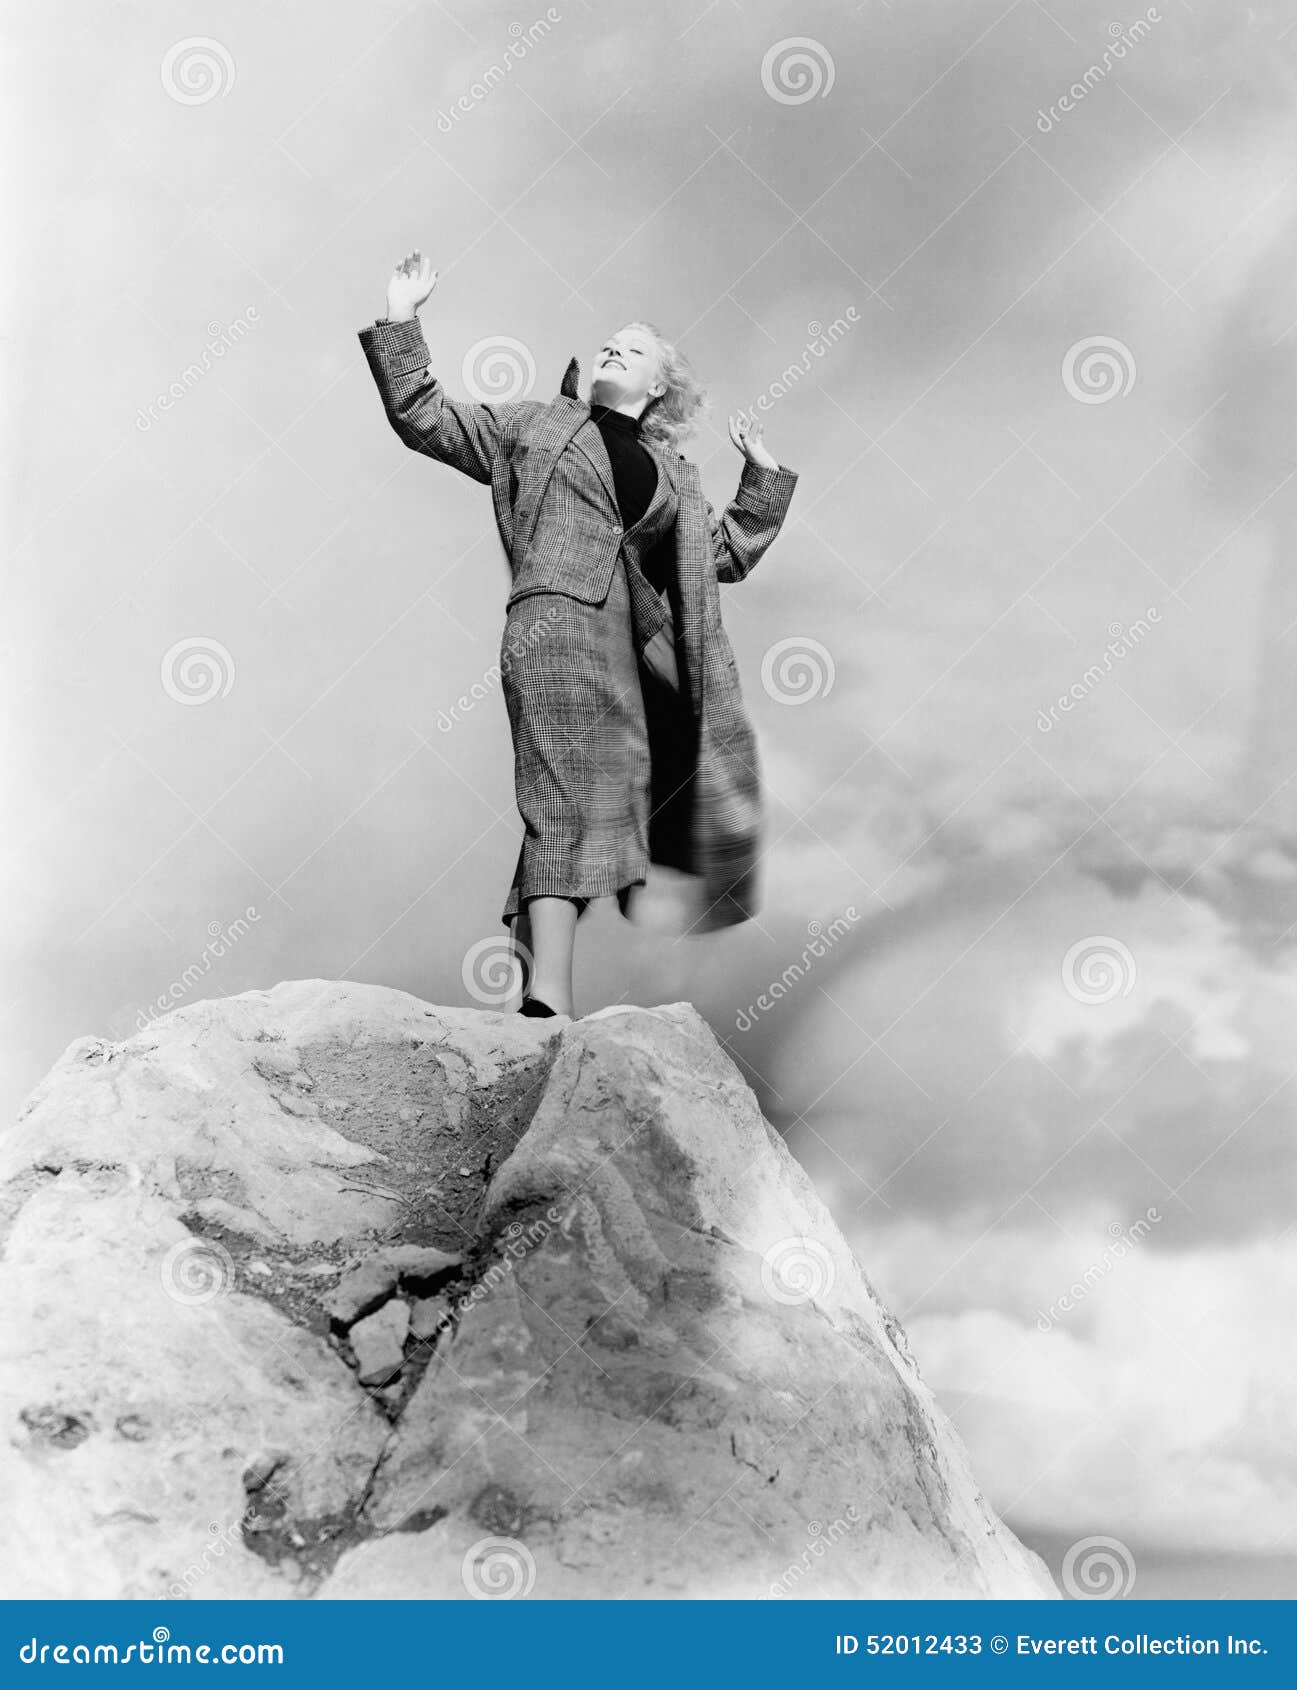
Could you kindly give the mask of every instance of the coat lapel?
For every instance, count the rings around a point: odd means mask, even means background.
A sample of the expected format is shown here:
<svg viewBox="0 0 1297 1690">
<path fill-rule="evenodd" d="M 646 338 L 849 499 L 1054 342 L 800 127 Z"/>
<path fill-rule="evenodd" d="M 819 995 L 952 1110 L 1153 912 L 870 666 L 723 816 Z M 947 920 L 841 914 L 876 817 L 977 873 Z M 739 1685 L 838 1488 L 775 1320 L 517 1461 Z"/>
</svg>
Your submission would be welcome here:
<svg viewBox="0 0 1297 1690">
<path fill-rule="evenodd" d="M 616 506 L 615 486 L 610 462 L 600 431 L 590 418 L 590 406 L 579 398 L 580 365 L 578 359 L 573 355 L 568 364 L 560 385 L 560 398 L 568 401 L 567 413 L 575 425 L 565 438 L 573 441 L 594 467 L 612 503 Z"/>
<path fill-rule="evenodd" d="M 596 470 L 614 508 L 618 506 L 610 459 L 599 426 L 589 417 L 588 410 L 584 425 L 579 427 L 573 437 L 573 442 Z"/>
<path fill-rule="evenodd" d="M 536 448 L 539 471 L 524 478 L 509 520 L 509 549 L 512 557 L 530 543 L 545 491 L 558 459 L 589 416 L 589 407 L 577 397 L 579 362 L 574 356 L 570 361 L 561 382 L 559 395 L 543 407 L 527 425 L 529 442 Z M 503 463 L 503 453 L 497 461 Z"/>
<path fill-rule="evenodd" d="M 560 396 L 581 407 L 583 415 L 578 418 L 576 428 L 569 437 L 593 465 L 614 507 L 618 505 L 611 464 L 601 430 L 591 417 L 589 404 L 580 400 L 578 391 L 580 371 L 579 360 L 574 356 L 570 360 L 560 386 Z M 664 492 L 664 479 L 678 494 L 678 488 L 670 459 L 676 455 L 668 453 L 648 436 L 641 436 L 642 442 L 650 451 L 659 469 L 659 477 L 653 498 L 648 509 L 652 509 Z"/>
</svg>

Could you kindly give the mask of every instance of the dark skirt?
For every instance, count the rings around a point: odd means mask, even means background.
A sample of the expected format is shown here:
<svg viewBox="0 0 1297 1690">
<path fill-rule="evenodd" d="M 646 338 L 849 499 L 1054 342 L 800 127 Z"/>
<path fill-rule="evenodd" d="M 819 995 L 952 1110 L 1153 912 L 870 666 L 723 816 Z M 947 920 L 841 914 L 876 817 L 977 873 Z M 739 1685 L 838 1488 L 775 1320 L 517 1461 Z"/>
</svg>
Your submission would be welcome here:
<svg viewBox="0 0 1297 1690">
<path fill-rule="evenodd" d="M 645 884 L 651 860 L 681 866 L 687 862 L 688 810 L 692 787 L 693 743 L 691 723 L 680 696 L 645 670 L 637 655 L 626 562 L 619 555 L 607 598 L 597 607 L 557 593 L 533 593 L 508 608 L 501 650 L 502 683 L 513 737 L 516 798 L 525 833 L 502 918 L 507 926 L 527 898 L 562 895 L 584 908 L 591 898 L 615 895 L 624 914 L 632 887 Z"/>
</svg>

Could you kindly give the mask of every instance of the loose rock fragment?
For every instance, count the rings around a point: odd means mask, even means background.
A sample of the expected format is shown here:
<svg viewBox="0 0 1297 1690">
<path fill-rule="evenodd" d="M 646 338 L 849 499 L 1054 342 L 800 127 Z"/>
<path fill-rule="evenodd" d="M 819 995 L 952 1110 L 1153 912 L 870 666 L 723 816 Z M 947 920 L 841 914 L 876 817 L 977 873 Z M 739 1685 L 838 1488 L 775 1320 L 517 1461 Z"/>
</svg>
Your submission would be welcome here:
<svg viewBox="0 0 1297 1690">
<path fill-rule="evenodd" d="M 429 1246 L 406 1245 L 393 1247 L 385 1252 L 385 1256 L 403 1279 L 427 1280 L 436 1278 L 461 1265 L 464 1259 L 461 1254 L 448 1252 Z"/>
<path fill-rule="evenodd" d="M 368 1259 L 345 1273 L 325 1304 L 327 1311 L 338 1325 L 349 1327 L 363 1315 L 381 1306 L 396 1288 L 397 1270 L 384 1256 L 378 1255 Z"/>
<path fill-rule="evenodd" d="M 403 1245 L 381 1250 L 346 1272 L 324 1306 L 337 1324 L 346 1327 L 381 1306 L 395 1292 L 399 1280 L 429 1281 L 446 1274 L 463 1263 L 463 1256 L 429 1246 Z"/>
<path fill-rule="evenodd" d="M 361 1383 L 367 1385 L 383 1385 L 391 1382 L 400 1371 L 404 1358 L 404 1343 L 409 1331 L 409 1308 L 401 1298 L 393 1298 L 379 1310 L 353 1325 L 349 1333 L 349 1339 L 356 1357 L 358 1375 Z"/>
</svg>

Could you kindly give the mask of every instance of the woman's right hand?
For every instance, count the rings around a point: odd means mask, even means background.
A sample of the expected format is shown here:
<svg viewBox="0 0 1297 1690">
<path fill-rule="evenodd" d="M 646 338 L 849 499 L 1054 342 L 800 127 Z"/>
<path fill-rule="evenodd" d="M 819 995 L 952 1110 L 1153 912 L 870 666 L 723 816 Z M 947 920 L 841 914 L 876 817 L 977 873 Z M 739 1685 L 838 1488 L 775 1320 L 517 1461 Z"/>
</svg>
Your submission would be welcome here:
<svg viewBox="0 0 1297 1690">
<path fill-rule="evenodd" d="M 389 321 L 404 321 L 412 319 L 434 290 L 439 273 L 432 268 L 431 262 L 416 249 L 397 265 L 387 285 L 387 317 Z"/>
</svg>

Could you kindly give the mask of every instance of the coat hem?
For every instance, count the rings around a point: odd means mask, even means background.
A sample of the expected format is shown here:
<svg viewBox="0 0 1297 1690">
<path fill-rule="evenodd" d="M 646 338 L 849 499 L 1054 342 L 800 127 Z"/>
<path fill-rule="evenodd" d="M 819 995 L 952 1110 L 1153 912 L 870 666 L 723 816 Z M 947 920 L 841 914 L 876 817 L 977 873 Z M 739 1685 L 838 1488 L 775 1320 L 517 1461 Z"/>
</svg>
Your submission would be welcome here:
<svg viewBox="0 0 1297 1690">
<path fill-rule="evenodd" d="M 586 905 L 593 898 L 615 896 L 624 916 L 629 892 L 636 887 L 645 886 L 647 879 L 647 867 L 643 873 L 617 876 L 607 875 L 597 877 L 595 883 L 585 882 L 579 890 L 573 890 L 570 886 L 541 884 L 521 894 L 516 886 L 510 890 L 501 918 L 504 925 L 509 926 L 518 913 L 521 904 L 537 897 L 562 897 Z"/>
</svg>

